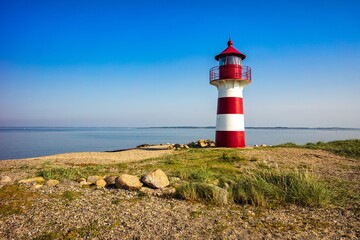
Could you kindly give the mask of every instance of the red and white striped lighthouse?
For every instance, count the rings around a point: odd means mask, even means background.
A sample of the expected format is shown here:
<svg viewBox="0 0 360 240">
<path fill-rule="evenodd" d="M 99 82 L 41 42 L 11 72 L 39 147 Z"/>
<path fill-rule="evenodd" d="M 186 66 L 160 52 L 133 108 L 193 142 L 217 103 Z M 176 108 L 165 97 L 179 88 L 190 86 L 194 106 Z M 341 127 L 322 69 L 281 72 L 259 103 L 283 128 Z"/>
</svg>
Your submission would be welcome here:
<svg viewBox="0 0 360 240">
<path fill-rule="evenodd" d="M 215 60 L 219 61 L 219 65 L 210 69 L 210 84 L 216 86 L 218 90 L 218 100 L 216 126 L 216 137 L 215 141 L 217 147 L 240 148 L 245 147 L 245 128 L 244 121 L 243 98 L 243 88 L 251 82 L 251 68 L 242 65 L 242 61 L 246 58 L 246 56 L 233 47 L 233 43 L 231 39 L 229 39 L 227 48 L 219 54 L 215 56 Z"/>
</svg>

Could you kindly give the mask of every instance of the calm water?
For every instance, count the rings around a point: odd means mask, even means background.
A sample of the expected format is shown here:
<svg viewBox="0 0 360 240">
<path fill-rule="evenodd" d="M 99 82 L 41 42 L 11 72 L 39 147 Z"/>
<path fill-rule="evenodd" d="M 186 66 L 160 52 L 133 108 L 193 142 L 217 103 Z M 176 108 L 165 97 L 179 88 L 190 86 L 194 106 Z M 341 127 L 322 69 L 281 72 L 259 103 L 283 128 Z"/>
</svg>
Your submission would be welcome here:
<svg viewBox="0 0 360 240">
<path fill-rule="evenodd" d="M 188 143 L 201 138 L 208 139 L 214 139 L 215 132 L 215 128 L 0 128 L 0 159 L 11 159 L 33 157 L 69 152 L 98 151 L 104 151 L 131 148 L 144 143 L 154 144 L 157 143 Z M 299 144 L 310 142 L 350 139 L 360 139 L 360 129 L 255 129 L 247 129 L 246 136 L 247 145 L 262 144 L 273 145 L 288 142 L 293 142 Z"/>
</svg>

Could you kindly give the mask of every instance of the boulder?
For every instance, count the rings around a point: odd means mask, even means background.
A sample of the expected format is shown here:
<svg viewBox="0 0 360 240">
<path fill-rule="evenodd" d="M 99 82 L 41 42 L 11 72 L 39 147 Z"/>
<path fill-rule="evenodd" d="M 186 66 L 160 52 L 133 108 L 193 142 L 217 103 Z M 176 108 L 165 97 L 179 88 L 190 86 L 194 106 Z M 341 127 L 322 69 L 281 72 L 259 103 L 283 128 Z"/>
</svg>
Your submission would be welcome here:
<svg viewBox="0 0 360 240">
<path fill-rule="evenodd" d="M 97 188 L 104 188 L 106 185 L 107 184 L 105 180 L 104 179 L 100 179 L 98 180 L 97 180 L 95 184 Z"/>
<path fill-rule="evenodd" d="M 31 188 L 36 189 L 42 188 L 44 185 L 40 184 L 35 184 L 31 186 Z"/>
<path fill-rule="evenodd" d="M 71 187 L 79 187 L 80 185 L 78 182 L 70 180 L 61 180 L 61 182 L 56 186 Z"/>
<path fill-rule="evenodd" d="M 81 188 L 82 187 L 83 188 L 88 187 L 92 184 L 86 181 L 87 180 L 83 180 L 79 182 Z"/>
<path fill-rule="evenodd" d="M 208 146 L 206 141 L 204 139 L 200 139 L 199 141 L 198 139 L 198 146 L 202 148 L 207 147 Z"/>
<path fill-rule="evenodd" d="M 48 180 L 47 182 L 46 180 L 45 186 L 49 187 L 53 187 L 59 184 L 60 182 L 57 180 Z"/>
<path fill-rule="evenodd" d="M 142 182 L 146 185 L 150 187 L 155 188 L 157 189 L 166 187 L 170 184 L 169 181 L 168 177 L 166 175 L 161 169 L 157 169 L 156 171 L 150 172 L 144 175 L 141 179 Z"/>
<path fill-rule="evenodd" d="M 149 195 L 160 196 L 164 196 L 174 194 L 176 191 L 176 189 L 172 187 L 168 187 L 160 189 L 155 189 L 146 187 L 142 187 L 139 191 L 145 194 Z"/>
<path fill-rule="evenodd" d="M 267 145 L 265 144 L 261 144 L 261 147 L 267 147 Z"/>
<path fill-rule="evenodd" d="M 97 180 L 103 179 L 103 177 L 99 176 L 90 176 L 87 178 L 87 182 L 92 183 L 90 184 L 95 184 Z"/>
<path fill-rule="evenodd" d="M 11 183 L 12 179 L 8 176 L 1 176 L 0 179 L 0 184 L 6 184 Z"/>
<path fill-rule="evenodd" d="M 23 179 L 17 182 L 20 183 L 37 183 L 42 184 L 40 183 L 45 183 L 45 179 L 42 177 L 36 177 L 28 179 Z"/>
<path fill-rule="evenodd" d="M 125 174 L 123 174 L 118 177 L 117 177 L 115 181 L 115 185 L 117 188 L 121 188 L 129 190 L 139 190 L 143 185 L 140 181 L 138 177 L 133 175 Z"/>
<path fill-rule="evenodd" d="M 118 176 L 108 176 L 104 179 L 107 185 L 115 185 L 115 181 L 117 177 Z"/>
</svg>

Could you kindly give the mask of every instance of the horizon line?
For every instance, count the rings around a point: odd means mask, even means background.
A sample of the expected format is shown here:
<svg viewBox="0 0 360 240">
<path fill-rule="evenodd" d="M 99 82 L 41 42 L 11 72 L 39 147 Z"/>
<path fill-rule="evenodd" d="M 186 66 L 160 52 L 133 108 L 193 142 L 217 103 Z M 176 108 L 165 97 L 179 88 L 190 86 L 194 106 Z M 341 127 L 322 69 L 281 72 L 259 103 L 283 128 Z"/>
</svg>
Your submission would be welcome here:
<svg viewBox="0 0 360 240">
<path fill-rule="evenodd" d="M 190 128 L 209 128 L 214 129 L 217 127 L 215 126 L 136 126 L 132 127 L 126 126 L 77 126 L 70 126 L 72 127 L 66 126 L 0 126 L 0 128 L 136 128 L 140 129 L 149 128 L 185 128 L 183 129 Z M 300 126 L 295 127 L 273 126 L 248 126 L 250 127 L 245 127 L 245 129 L 353 129 L 360 130 L 360 127 L 298 127 Z"/>
</svg>

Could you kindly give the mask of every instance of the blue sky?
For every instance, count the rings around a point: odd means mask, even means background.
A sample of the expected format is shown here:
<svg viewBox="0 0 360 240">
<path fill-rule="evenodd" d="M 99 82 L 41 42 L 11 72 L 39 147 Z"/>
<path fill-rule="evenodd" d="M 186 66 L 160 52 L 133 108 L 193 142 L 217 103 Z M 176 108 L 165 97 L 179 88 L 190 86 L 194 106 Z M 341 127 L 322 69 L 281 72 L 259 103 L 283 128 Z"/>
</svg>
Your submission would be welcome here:
<svg viewBox="0 0 360 240">
<path fill-rule="evenodd" d="M 360 127 L 360 1 L 351 0 L 337 1 L 183 1 L 65 1 L 0 1 L 0 126 L 187 126 L 215 126 L 217 90 L 208 83 L 208 70 L 218 64 L 213 57 L 224 49 L 230 32 L 236 48 L 247 55 L 244 64 L 252 67 L 253 81 L 244 91 L 245 122 L 247 126 Z"/>
</svg>

